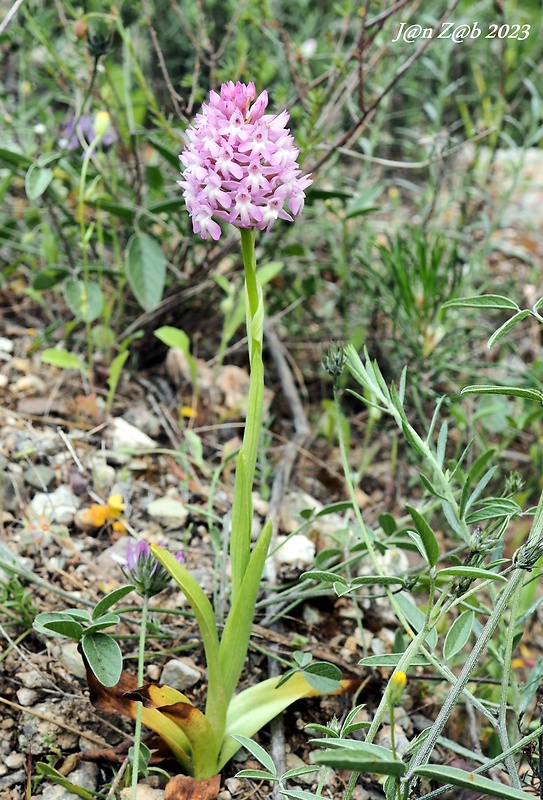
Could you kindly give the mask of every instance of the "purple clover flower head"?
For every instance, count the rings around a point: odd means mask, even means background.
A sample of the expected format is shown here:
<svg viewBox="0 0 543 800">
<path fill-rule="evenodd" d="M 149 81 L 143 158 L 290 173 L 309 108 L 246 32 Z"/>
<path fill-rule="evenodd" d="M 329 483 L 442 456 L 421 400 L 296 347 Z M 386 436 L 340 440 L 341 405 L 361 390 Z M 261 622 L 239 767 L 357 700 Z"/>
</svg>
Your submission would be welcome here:
<svg viewBox="0 0 543 800">
<path fill-rule="evenodd" d="M 88 145 L 95 139 L 94 116 L 90 114 L 82 114 L 76 126 L 76 117 L 72 117 L 67 123 L 64 132 L 64 136 L 58 141 L 61 148 L 73 151 L 81 149 L 81 137 Z M 118 134 L 111 125 L 100 141 L 98 145 L 105 148 L 110 146 L 118 141 Z"/>
<path fill-rule="evenodd" d="M 187 209 L 192 217 L 194 232 L 205 238 L 220 239 L 221 229 L 216 220 L 222 220 L 243 228 L 256 228 L 269 231 L 277 218 L 291 221 L 303 208 L 306 188 L 312 183 L 310 175 L 302 176 L 297 160 L 299 152 L 294 145 L 294 140 L 286 126 L 290 116 L 286 110 L 276 115 L 264 114 L 268 101 L 267 91 L 263 91 L 257 98 L 254 83 L 244 84 L 231 82 L 222 85 L 220 94 L 211 90 L 209 99 L 186 132 L 188 143 L 180 157 L 184 170 L 178 184 L 182 187 Z"/>
<path fill-rule="evenodd" d="M 150 597 L 160 593 L 169 585 L 172 577 L 157 560 L 152 554 L 149 545 L 146 541 L 139 540 L 133 548 L 132 542 L 128 539 L 126 553 L 126 558 L 112 553 L 113 560 L 120 564 L 124 575 L 136 587 L 136 591 L 143 597 Z M 178 563 L 184 564 L 184 553 L 180 550 L 175 556 Z M 163 542 L 159 542 L 159 546 L 163 546 Z"/>
</svg>

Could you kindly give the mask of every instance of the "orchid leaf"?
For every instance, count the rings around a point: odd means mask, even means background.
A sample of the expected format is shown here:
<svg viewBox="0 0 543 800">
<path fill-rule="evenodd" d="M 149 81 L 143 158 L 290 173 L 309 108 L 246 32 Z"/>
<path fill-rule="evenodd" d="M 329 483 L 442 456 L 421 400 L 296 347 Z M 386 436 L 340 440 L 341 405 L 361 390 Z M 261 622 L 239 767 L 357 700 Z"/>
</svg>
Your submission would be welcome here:
<svg viewBox="0 0 543 800">
<path fill-rule="evenodd" d="M 183 730 L 155 707 L 152 697 L 154 691 L 154 698 L 162 703 L 165 697 L 172 702 L 178 702 L 185 696 L 170 687 L 153 686 L 151 691 L 148 686 L 138 688 L 136 677 L 123 671 L 115 686 L 107 687 L 99 682 L 90 667 L 84 653 L 82 653 L 87 673 L 87 681 L 92 705 L 97 709 L 109 714 L 119 714 L 135 720 L 139 701 L 143 702 L 142 717 L 142 724 L 159 735 L 188 775 L 193 771 L 190 756 L 190 744 Z M 167 695 L 162 694 L 167 690 Z"/>
<path fill-rule="evenodd" d="M 213 727 L 207 717 L 198 709 L 186 702 L 179 702 L 173 705 L 161 706 L 158 710 L 161 714 L 174 722 L 184 732 L 191 746 L 193 773 L 196 778 L 201 779 L 209 778 L 217 773 L 216 764 L 218 752 L 218 747 Z"/>
<path fill-rule="evenodd" d="M 246 657 L 253 621 L 255 604 L 260 585 L 261 578 L 271 539 L 272 531 L 271 521 L 267 521 L 254 548 L 241 585 L 239 594 L 228 615 L 221 640 L 219 654 L 225 695 L 228 700 L 232 697 L 240 677 Z"/>
<path fill-rule="evenodd" d="M 232 510 L 230 551 L 232 578 L 232 605 L 235 605 L 239 595 L 244 576 L 250 557 L 250 552 L 252 521 L 252 505 L 250 489 L 247 478 L 246 461 L 243 447 L 238 454 L 234 484 L 234 500 Z"/>
<path fill-rule="evenodd" d="M 206 710 L 206 714 L 214 729 L 219 740 L 224 729 L 227 703 L 225 697 L 219 658 L 219 642 L 213 609 L 209 600 L 200 586 L 187 569 L 177 561 L 173 554 L 161 547 L 153 544 L 151 551 L 158 561 L 172 576 L 186 597 L 195 615 L 205 651 L 208 680 L 208 692 Z"/>
<path fill-rule="evenodd" d="M 239 742 L 234 739 L 232 735 L 251 737 L 269 722 L 293 703 L 303 698 L 322 695 L 318 691 L 311 687 L 301 672 L 297 672 L 285 683 L 279 686 L 280 677 L 274 677 L 252 686 L 233 697 L 228 708 L 225 733 L 223 744 L 219 757 L 218 770 L 221 770 L 240 748 Z"/>
<path fill-rule="evenodd" d="M 243 450 L 246 458 L 247 482 L 249 487 L 253 486 L 255 467 L 256 463 L 262 425 L 262 414 L 264 390 L 264 370 L 261 355 L 255 352 L 251 359 L 251 376 L 247 409 L 247 419 L 243 444 Z"/>
</svg>

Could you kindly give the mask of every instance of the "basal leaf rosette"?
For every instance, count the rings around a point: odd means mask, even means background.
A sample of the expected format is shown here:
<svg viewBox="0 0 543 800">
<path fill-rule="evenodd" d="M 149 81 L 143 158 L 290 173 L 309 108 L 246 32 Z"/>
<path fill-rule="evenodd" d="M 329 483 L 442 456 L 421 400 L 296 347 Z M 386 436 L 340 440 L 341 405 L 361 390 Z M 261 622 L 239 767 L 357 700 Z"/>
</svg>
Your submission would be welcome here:
<svg viewBox="0 0 543 800">
<path fill-rule="evenodd" d="M 221 220 L 242 228 L 256 228 L 268 232 L 277 218 L 290 221 L 303 210 L 305 196 L 304 191 L 312 182 L 310 176 L 301 174 L 297 159 L 299 153 L 287 126 L 290 114 L 285 110 L 276 115 L 264 113 L 268 103 L 268 96 L 265 90 L 257 98 L 254 83 L 244 84 L 231 82 L 222 85 L 220 94 L 211 90 L 209 99 L 186 132 L 189 143 L 179 158 L 185 167 L 179 184 L 184 190 L 183 195 L 193 222 L 193 230 L 204 238 L 220 239 L 221 229 L 216 220 Z"/>
</svg>

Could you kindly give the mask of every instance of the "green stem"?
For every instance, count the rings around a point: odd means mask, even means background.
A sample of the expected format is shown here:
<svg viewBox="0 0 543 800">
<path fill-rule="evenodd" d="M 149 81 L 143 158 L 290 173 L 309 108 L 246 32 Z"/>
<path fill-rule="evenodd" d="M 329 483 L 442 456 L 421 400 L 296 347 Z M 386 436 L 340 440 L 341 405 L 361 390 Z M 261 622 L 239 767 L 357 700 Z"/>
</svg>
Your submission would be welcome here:
<svg viewBox="0 0 543 800">
<path fill-rule="evenodd" d="M 232 533 L 230 543 L 230 551 L 232 570 L 232 605 L 236 602 L 249 561 L 251 550 L 252 504 L 252 493 L 263 414 L 264 378 L 262 358 L 264 310 L 262 294 L 256 272 L 255 229 L 242 229 L 240 230 L 245 279 L 246 318 L 250 363 L 250 385 L 243 442 L 237 461 L 232 512 Z"/>
<path fill-rule="evenodd" d="M 86 292 L 88 292 L 88 288 L 90 280 L 88 253 L 89 232 L 85 228 L 85 189 L 88 170 L 93 151 L 100 140 L 103 136 L 96 136 L 85 151 L 81 172 L 79 187 L 78 210 L 83 261 L 83 278 Z M 91 323 L 87 320 L 85 321 L 87 337 L 89 377 L 92 381 L 93 348 Z"/>
<path fill-rule="evenodd" d="M 504 650 L 502 679 L 498 720 L 499 718 L 499 727 L 500 743 L 503 751 L 509 750 L 510 745 L 507 728 L 507 719 L 508 695 L 511 673 L 511 664 L 516 625 L 523 587 L 523 581 L 518 584 L 512 599 L 509 625 L 505 625 L 506 631 L 505 646 Z M 514 788 L 521 789 L 521 783 L 512 757 L 510 756 L 505 761 Z"/>
<path fill-rule="evenodd" d="M 141 743 L 142 713 L 143 705 L 138 700 L 137 707 L 134 736 L 132 767 L 131 800 L 136 800 L 139 772 L 140 749 Z M 144 663 L 146 634 L 149 606 L 149 598 L 145 595 L 143 598 L 138 654 L 138 668 L 137 673 L 138 687 L 142 687 L 144 678 Z"/>
<path fill-rule="evenodd" d="M 362 517 L 356 497 L 348 460 L 343 430 L 340 417 L 341 413 L 337 381 L 334 386 L 334 400 L 337 418 L 337 433 L 343 470 L 349 494 L 356 519 L 362 533 L 363 540 L 374 567 L 379 576 L 385 576 L 382 567 Z M 430 576 L 429 597 L 429 603 L 423 626 L 420 632 L 415 635 L 397 603 L 394 594 L 386 587 L 386 594 L 400 622 L 412 640 L 396 666 L 391 678 L 391 680 L 398 671 L 407 672 L 412 661 L 423 645 L 425 639 L 431 628 L 429 621 L 432 610 L 435 585 L 432 575 Z M 366 736 L 365 742 L 371 743 L 376 735 L 387 710 L 388 704 L 387 692 L 385 692 Z M 349 800 L 349 783 L 345 800 Z"/>
<path fill-rule="evenodd" d="M 249 349 L 250 355 L 252 358 L 252 348 L 254 344 L 262 350 L 262 332 L 254 329 L 255 318 L 257 317 L 261 295 L 256 274 L 255 230 L 240 228 L 243 261 L 244 265 L 247 306 L 246 314 L 247 316 L 247 332 L 249 340 Z"/>
<path fill-rule="evenodd" d="M 524 572 L 518 568 L 497 599 L 495 606 L 473 648 L 455 684 L 452 688 L 433 725 L 422 747 L 412 761 L 410 767 L 403 780 L 406 783 L 412 779 L 416 768 L 427 761 L 453 709 L 478 663 L 480 657 L 487 645 L 511 601 L 520 590 L 524 581 Z M 540 542 L 543 537 L 543 493 L 540 498 L 530 533 L 527 542 Z"/>
</svg>

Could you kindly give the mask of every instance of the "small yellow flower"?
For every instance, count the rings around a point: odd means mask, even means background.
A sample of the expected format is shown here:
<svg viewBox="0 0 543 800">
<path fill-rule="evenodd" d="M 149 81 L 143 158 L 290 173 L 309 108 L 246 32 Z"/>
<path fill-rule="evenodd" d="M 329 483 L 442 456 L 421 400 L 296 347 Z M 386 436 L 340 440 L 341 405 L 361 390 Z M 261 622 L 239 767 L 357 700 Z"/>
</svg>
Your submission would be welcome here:
<svg viewBox="0 0 543 800">
<path fill-rule="evenodd" d="M 392 705 L 398 704 L 404 691 L 407 681 L 407 675 L 402 671 L 397 671 L 391 678 L 389 684 L 389 700 Z"/>
<path fill-rule="evenodd" d="M 116 519 L 121 516 L 125 509 L 125 505 L 122 497 L 120 493 L 114 493 L 108 498 L 107 505 L 107 510 L 109 519 Z"/>
<path fill-rule="evenodd" d="M 109 113 L 106 111 L 98 111 L 95 117 L 94 124 L 94 129 L 96 138 L 102 139 L 107 132 L 111 124 L 111 119 Z"/>
</svg>

